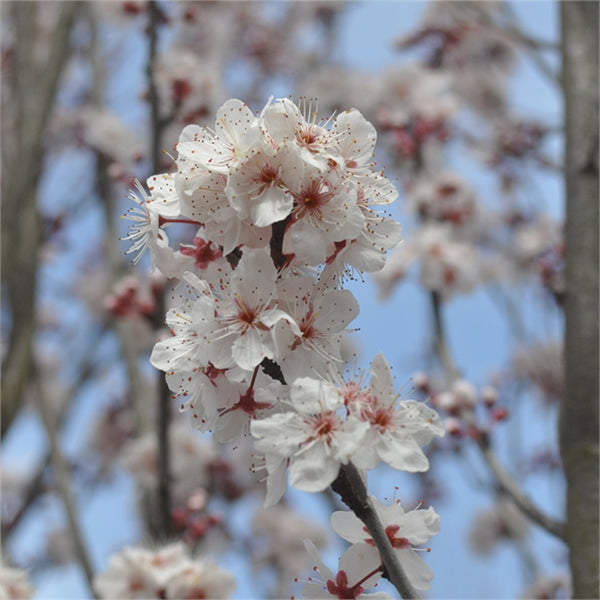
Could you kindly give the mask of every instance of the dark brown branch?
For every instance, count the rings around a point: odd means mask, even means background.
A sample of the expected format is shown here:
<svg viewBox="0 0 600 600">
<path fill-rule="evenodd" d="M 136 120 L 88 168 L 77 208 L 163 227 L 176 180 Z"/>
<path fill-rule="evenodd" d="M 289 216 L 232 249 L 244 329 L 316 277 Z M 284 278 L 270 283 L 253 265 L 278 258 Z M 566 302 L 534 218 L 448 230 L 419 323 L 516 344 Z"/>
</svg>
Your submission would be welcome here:
<svg viewBox="0 0 600 600">
<path fill-rule="evenodd" d="M 420 595 L 413 587 L 400 563 L 370 498 L 365 484 L 359 472 L 351 462 L 346 465 L 341 465 L 338 476 L 332 484 L 331 488 L 338 493 L 343 501 L 366 526 L 379 551 L 384 568 L 384 576 L 393 583 L 403 599 L 419 599 Z"/>
<path fill-rule="evenodd" d="M 159 373 L 159 391 L 156 430 L 158 438 L 158 517 L 157 521 L 159 529 L 158 534 L 161 538 L 169 538 L 173 532 L 171 511 L 170 474 L 170 454 L 169 433 L 171 394 L 163 373 Z M 146 72 L 148 83 L 151 119 L 151 147 L 152 173 L 158 173 L 160 169 L 160 160 L 163 130 L 169 121 L 160 118 L 160 108 L 159 97 L 154 75 L 155 64 L 157 56 L 158 30 L 161 19 L 161 10 L 159 5 L 155 0 L 151 0 L 148 4 L 148 59 Z M 163 316 L 166 311 L 163 293 L 157 307 L 158 327 L 163 324 Z"/>
</svg>

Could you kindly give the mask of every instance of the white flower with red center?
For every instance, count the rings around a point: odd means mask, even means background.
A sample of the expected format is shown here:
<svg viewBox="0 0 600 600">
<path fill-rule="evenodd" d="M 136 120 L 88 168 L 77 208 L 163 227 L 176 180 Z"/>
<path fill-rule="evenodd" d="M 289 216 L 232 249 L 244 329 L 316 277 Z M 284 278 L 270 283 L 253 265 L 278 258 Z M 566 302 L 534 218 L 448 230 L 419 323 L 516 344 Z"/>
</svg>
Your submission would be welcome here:
<svg viewBox="0 0 600 600">
<path fill-rule="evenodd" d="M 210 363 L 208 366 L 194 368 L 188 371 L 177 370 L 166 373 L 166 380 L 169 387 L 174 393 L 172 398 L 178 402 L 180 411 L 189 414 L 192 424 L 201 431 L 206 431 L 214 429 L 216 421 L 219 415 L 219 409 L 223 408 L 222 398 L 234 398 L 238 392 L 237 386 L 229 380 L 226 369 L 217 369 Z"/>
<path fill-rule="evenodd" d="M 341 113 L 334 119 L 330 132 L 333 147 L 337 150 L 344 160 L 345 168 L 345 174 L 354 177 L 366 176 L 370 172 L 373 162 L 374 150 L 377 137 L 376 131 L 372 124 L 366 120 L 362 114 L 355 108 Z"/>
<path fill-rule="evenodd" d="M 449 224 L 439 225 L 435 224 L 421 228 L 415 240 L 421 259 L 420 279 L 423 286 L 428 289 L 438 292 L 447 298 L 457 293 L 467 293 L 471 291 L 482 277 L 482 262 L 476 247 L 472 244 L 456 239 L 452 234 Z"/>
<path fill-rule="evenodd" d="M 208 366 L 210 361 L 207 333 L 213 325 L 216 307 L 214 298 L 208 284 L 191 273 L 186 273 L 185 277 L 188 283 L 192 298 L 186 300 L 180 305 L 169 310 L 166 317 L 166 322 L 170 329 L 171 336 L 156 343 L 153 349 L 150 359 L 151 364 L 157 368 L 166 372 L 179 371 L 191 371 L 195 369 Z"/>
<path fill-rule="evenodd" d="M 294 199 L 286 183 L 289 180 L 294 181 L 303 171 L 303 163 L 297 152 L 288 146 L 274 147 L 265 144 L 246 161 L 232 169 L 229 176 L 226 190 L 230 205 L 236 210 L 239 219 L 249 218 L 252 223 L 260 228 L 285 219 L 292 211 Z"/>
<path fill-rule="evenodd" d="M 249 432 L 249 426 L 254 420 L 263 419 L 281 410 L 279 405 L 281 399 L 287 397 L 287 390 L 281 383 L 270 378 L 256 367 L 253 372 L 249 382 L 245 380 L 234 385 L 234 391 L 230 395 L 220 394 L 222 405 L 214 422 L 213 433 L 215 440 L 221 443 L 229 442 Z"/>
<path fill-rule="evenodd" d="M 227 174 L 230 168 L 242 160 L 253 151 L 254 146 L 262 139 L 262 133 L 258 120 L 245 103 L 237 99 L 232 99 L 225 102 L 217 111 L 215 126 L 215 131 L 195 125 L 189 125 L 184 128 L 177 147 L 179 169 L 184 172 L 199 167 L 209 172 Z"/>
<path fill-rule="evenodd" d="M 357 187 L 344 179 L 339 178 L 335 172 L 331 171 L 321 174 L 308 166 L 295 182 L 290 182 L 290 188 L 294 198 L 294 206 L 292 212 L 292 221 L 285 233 L 282 252 L 295 255 L 295 263 L 313 265 L 322 264 L 334 248 L 334 242 L 356 238 L 364 226 L 365 218 L 357 203 Z"/>
<path fill-rule="evenodd" d="M 365 394 L 361 394 L 353 401 L 347 403 L 350 412 L 370 426 L 365 436 L 364 444 L 358 452 L 352 456 L 352 462 L 361 469 L 373 469 L 382 461 L 396 469 L 411 472 L 426 471 L 430 465 L 421 448 L 435 436 L 443 436 L 445 431 L 439 415 L 433 410 L 421 403 L 412 400 L 398 402 L 399 395 L 394 392 L 394 384 L 390 368 L 383 355 L 379 353 L 373 361 L 370 370 L 371 380 Z"/>
<path fill-rule="evenodd" d="M 329 169 L 343 169 L 343 162 L 337 150 L 333 147 L 329 131 L 323 126 L 316 124 L 317 112 L 310 103 L 301 102 L 302 106 L 298 107 L 290 99 L 284 98 L 267 105 L 261 115 L 261 121 L 266 134 L 276 146 L 289 145 L 299 154 L 303 161 L 322 172 Z"/>
<path fill-rule="evenodd" d="M 382 574 L 380 556 L 375 547 L 365 543 L 361 544 L 355 544 L 346 550 L 339 560 L 338 569 L 335 574 L 322 562 L 318 550 L 310 540 L 305 540 L 304 544 L 307 552 L 315 564 L 313 571 L 320 576 L 318 580 L 315 576 L 308 577 L 309 581 L 303 588 L 302 592 L 303 598 L 321 599 L 326 598 L 352 599 L 357 598 L 368 598 L 372 600 L 391 600 L 391 596 L 384 592 L 366 594 L 364 590 L 376 586 Z"/>
<path fill-rule="evenodd" d="M 311 276 L 296 276 L 278 283 L 279 306 L 293 318 L 292 322 L 280 321 L 274 328 L 274 337 L 280 365 L 286 379 L 292 381 L 297 377 L 310 373 L 327 374 L 333 364 L 342 362 L 340 350 L 342 332 L 352 320 L 358 316 L 359 310 L 358 304 L 350 291 L 332 289 L 321 283 L 315 283 Z"/>
<path fill-rule="evenodd" d="M 411 584 L 417 589 L 428 589 L 433 576 L 431 569 L 418 555 L 418 551 L 428 551 L 429 549 L 414 548 L 425 543 L 433 536 L 440 532 L 440 518 L 431 507 L 427 509 L 416 509 L 405 512 L 399 501 L 388 506 L 384 505 L 375 498 L 371 497 L 378 516 L 384 528 L 390 542 Z M 361 545 L 365 543 L 374 545 L 372 538 L 364 524 L 352 511 L 337 511 L 332 514 L 331 523 L 334 530 L 340 536 L 353 544 Z"/>
<path fill-rule="evenodd" d="M 159 599 L 194 598 L 228 598 L 235 588 L 235 579 L 231 574 L 211 562 L 194 560 L 189 557 L 184 544 L 179 542 L 154 549 L 148 549 L 141 547 L 127 547 L 117 554 L 111 556 L 108 569 L 94 578 L 94 589 L 101 598 Z"/>
<path fill-rule="evenodd" d="M 343 400 L 339 391 L 332 383 L 308 378 L 298 378 L 292 384 L 289 404 L 296 410 L 276 414 L 261 420 L 256 420 L 251 423 L 251 434 L 256 438 L 255 447 L 266 455 L 273 455 L 280 460 L 267 461 L 267 469 L 279 467 L 279 461 L 289 459 L 290 485 L 305 491 L 321 491 L 330 485 L 337 476 L 341 464 L 347 464 L 349 456 L 357 450 L 367 428 L 366 424 L 350 416 L 344 421 L 338 411 L 343 405 Z"/>
<path fill-rule="evenodd" d="M 335 243 L 335 252 L 326 259 L 327 268 L 334 268 L 340 281 L 352 275 L 352 269 L 356 269 L 360 272 L 375 272 L 380 270 L 384 267 L 386 259 L 386 251 L 396 246 L 402 239 L 402 229 L 400 223 L 391 218 L 379 214 L 368 208 L 368 196 L 377 196 L 378 191 L 368 182 L 366 186 L 361 185 L 357 186 L 357 203 L 364 216 L 364 225 L 359 234 L 356 238 Z"/>
<path fill-rule="evenodd" d="M 270 257 L 265 251 L 245 249 L 237 266 L 230 278 L 229 284 L 223 291 L 220 298 L 216 300 L 217 311 L 207 333 L 209 340 L 209 360 L 216 368 L 226 368 L 236 365 L 248 371 L 252 370 L 265 358 L 274 358 L 274 348 L 271 329 L 279 320 L 293 320 L 290 316 L 282 310 L 275 307 L 277 271 Z"/>
</svg>

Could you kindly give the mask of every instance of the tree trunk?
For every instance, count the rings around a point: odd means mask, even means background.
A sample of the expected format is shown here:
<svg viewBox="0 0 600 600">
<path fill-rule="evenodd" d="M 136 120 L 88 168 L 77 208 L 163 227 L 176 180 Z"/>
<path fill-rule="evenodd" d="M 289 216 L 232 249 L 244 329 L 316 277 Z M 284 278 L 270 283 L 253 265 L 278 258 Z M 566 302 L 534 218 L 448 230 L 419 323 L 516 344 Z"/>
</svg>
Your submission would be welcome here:
<svg viewBox="0 0 600 600">
<path fill-rule="evenodd" d="M 566 245 L 565 364 L 566 391 L 561 406 L 560 431 L 561 452 L 567 484 L 567 541 L 569 546 L 574 598 L 596 599 L 600 597 L 598 577 L 599 503 L 599 379 L 598 294 L 599 248 L 598 122 L 599 99 L 598 28 L 599 6 L 595 1 L 562 1 L 561 8 L 566 144 L 565 150 L 566 208 L 565 241 Z"/>
</svg>

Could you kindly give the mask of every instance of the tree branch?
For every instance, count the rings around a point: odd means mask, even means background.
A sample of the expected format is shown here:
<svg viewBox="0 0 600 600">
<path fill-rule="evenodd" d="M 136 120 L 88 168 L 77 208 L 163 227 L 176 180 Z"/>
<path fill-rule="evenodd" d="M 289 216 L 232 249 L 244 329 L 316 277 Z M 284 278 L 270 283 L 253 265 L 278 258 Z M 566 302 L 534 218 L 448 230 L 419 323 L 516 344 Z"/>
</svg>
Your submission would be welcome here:
<svg viewBox="0 0 600 600">
<path fill-rule="evenodd" d="M 366 526 L 379 551 L 384 567 L 384 576 L 393 583 L 403 599 L 419 599 L 420 595 L 412 585 L 400 563 L 368 494 L 367 489 L 359 472 L 350 461 L 347 465 L 341 465 L 338 476 L 331 486 L 334 491 L 339 494 L 344 502 Z"/>
<path fill-rule="evenodd" d="M 74 498 L 71 491 L 71 484 L 69 470 L 59 445 L 55 422 L 43 393 L 43 389 L 36 372 L 34 378 L 36 389 L 37 405 L 49 443 L 51 464 L 55 478 L 57 490 L 63 504 L 67 518 L 70 532 L 75 548 L 75 555 L 83 570 L 89 588 L 94 598 L 98 598 L 93 587 L 94 571 L 81 530 Z"/>
<path fill-rule="evenodd" d="M 170 474 L 170 455 L 169 432 L 171 395 L 164 374 L 159 372 L 159 391 L 156 429 L 158 440 L 158 521 L 161 537 L 168 538 L 173 532 L 171 511 Z M 158 91 L 154 77 L 154 70 L 157 54 L 158 32 L 161 16 L 161 10 L 156 0 L 151 0 L 147 6 L 149 22 L 148 29 L 148 60 L 146 69 L 149 92 L 151 119 L 151 145 L 152 173 L 158 173 L 160 169 L 160 158 L 163 130 L 169 121 L 160 118 L 160 108 Z M 157 307 L 157 319 L 156 328 L 162 326 L 166 308 L 163 293 Z"/>
<path fill-rule="evenodd" d="M 565 540 L 565 524 L 546 515 L 521 491 L 517 483 L 503 467 L 498 460 L 489 443 L 489 437 L 484 435 L 475 440 L 483 458 L 494 475 L 499 489 L 509 496 L 525 515 L 529 517 L 532 521 L 560 539 Z M 440 298 L 438 292 L 431 292 L 432 308 L 435 327 L 435 346 L 447 381 L 450 385 L 459 378 L 459 372 L 454 362 L 448 347 L 444 330 Z"/>
</svg>

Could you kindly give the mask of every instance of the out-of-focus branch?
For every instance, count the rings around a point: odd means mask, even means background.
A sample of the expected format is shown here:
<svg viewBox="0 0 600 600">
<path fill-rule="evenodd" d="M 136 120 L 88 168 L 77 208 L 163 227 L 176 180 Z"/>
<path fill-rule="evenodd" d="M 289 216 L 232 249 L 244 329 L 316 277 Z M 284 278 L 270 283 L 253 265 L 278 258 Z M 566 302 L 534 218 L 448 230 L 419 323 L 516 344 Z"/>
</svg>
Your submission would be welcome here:
<svg viewBox="0 0 600 600">
<path fill-rule="evenodd" d="M 94 356 L 102 336 L 107 329 L 108 324 L 104 323 L 88 343 L 88 348 L 83 354 L 83 358 L 80 362 L 81 366 L 76 379 L 70 386 L 70 390 L 67 394 L 69 400 L 62 404 L 58 413 L 55 417 L 55 428 L 59 432 L 67 418 L 75 396 L 83 384 L 88 382 L 96 367 Z M 18 510 L 9 522 L 2 524 L 2 543 L 5 544 L 7 539 L 16 528 L 34 502 L 45 490 L 43 483 L 44 475 L 51 462 L 51 456 L 49 451 L 46 456 L 40 460 L 38 468 L 30 479 L 22 495 L 22 502 Z"/>
<path fill-rule="evenodd" d="M 560 420 L 560 444 L 567 485 L 567 540 L 570 551 L 573 598 L 600 598 L 600 590 L 598 566 L 600 529 L 599 471 L 599 310 L 598 306 L 599 290 L 599 155 L 599 47 L 598 34 L 599 6 L 597 2 L 570 1 L 560 3 L 561 17 L 566 144 L 565 149 L 566 176 L 565 271 L 566 292 L 565 303 L 565 393 L 561 403 Z"/>
<path fill-rule="evenodd" d="M 518 485 L 509 473 L 502 467 L 490 445 L 488 436 L 482 435 L 475 441 L 488 467 L 495 477 L 498 488 L 512 499 L 512 500 L 529 519 L 560 539 L 565 539 L 565 524 L 550 517 L 541 511 L 520 489 Z M 441 363 L 447 382 L 451 384 L 458 379 L 459 373 L 448 347 L 444 330 L 440 298 L 436 292 L 431 292 L 435 333 L 435 348 Z"/>
<path fill-rule="evenodd" d="M 37 405 L 48 439 L 50 450 L 50 458 L 57 491 L 62 501 L 68 521 L 68 525 L 75 549 L 75 555 L 83 570 L 90 590 L 94 598 L 97 598 L 93 586 L 94 571 L 92 565 L 82 533 L 72 492 L 69 469 L 59 445 L 54 417 L 49 409 L 47 400 L 44 396 L 43 387 L 36 372 L 35 381 Z"/>
<path fill-rule="evenodd" d="M 23 395 L 32 365 L 32 339 L 35 328 L 35 305 L 38 249 L 41 241 L 40 219 L 36 203 L 37 197 L 36 190 L 41 173 L 44 148 L 43 139 L 56 94 L 58 83 L 68 57 L 70 34 L 80 2 L 64 2 L 57 22 L 53 44 L 48 48 L 47 59 L 43 65 L 37 65 L 34 59 L 34 27 L 35 11 L 29 3 L 13 3 L 13 16 L 16 30 L 15 41 L 15 139 L 11 141 L 12 151 L 4 149 L 2 157 L 3 161 L 1 240 L 2 279 L 11 316 L 11 334 L 2 367 L 3 374 L 1 388 L 1 434 L 5 434 L 23 403 Z"/>
<path fill-rule="evenodd" d="M 411 584 L 394 550 L 370 498 L 364 482 L 359 472 L 351 462 L 346 465 L 341 465 L 338 476 L 331 487 L 366 526 L 379 551 L 384 568 L 384 575 L 395 586 L 403 599 L 419 599 L 420 595 Z"/>
<path fill-rule="evenodd" d="M 139 370 L 137 344 L 130 324 L 124 320 L 117 319 L 114 326 L 119 339 L 122 354 L 126 367 L 131 400 L 136 422 L 136 429 L 139 434 L 150 429 L 147 412 L 143 406 L 147 404 L 143 379 Z M 123 262 L 116 243 L 118 235 L 114 221 L 115 205 L 107 172 L 108 165 L 105 158 L 99 155 L 97 159 L 96 174 L 96 188 L 105 213 L 105 246 L 112 282 L 116 283 L 123 273 Z M 102 107 L 102 89 L 104 89 L 104 77 L 100 61 L 97 36 L 97 28 L 94 12 L 86 5 L 88 22 L 90 27 L 90 62 L 92 66 L 92 100 L 98 107 Z"/>
<path fill-rule="evenodd" d="M 158 521 L 161 537 L 168 538 L 173 532 L 171 512 L 170 475 L 170 455 L 169 432 L 171 394 L 163 374 L 159 373 L 159 386 L 157 420 L 156 427 L 158 442 Z M 161 119 L 159 97 L 154 75 L 154 68 L 157 55 L 158 29 L 161 17 L 160 8 L 155 0 L 151 0 L 148 4 L 148 15 L 149 19 L 148 34 L 148 53 L 147 76 L 149 92 L 151 119 L 151 141 L 152 173 L 159 173 L 163 129 L 168 123 Z M 165 310 L 164 293 L 157 307 L 158 327 L 163 321 Z"/>
<path fill-rule="evenodd" d="M 559 74 L 547 61 L 542 53 L 549 50 L 559 51 L 559 47 L 555 44 L 551 42 L 533 37 L 521 27 L 512 7 L 508 2 L 502 2 L 503 15 L 505 22 L 500 26 L 500 30 L 518 43 L 527 51 L 532 61 L 542 74 L 555 84 L 560 86 L 560 78 Z"/>
</svg>

